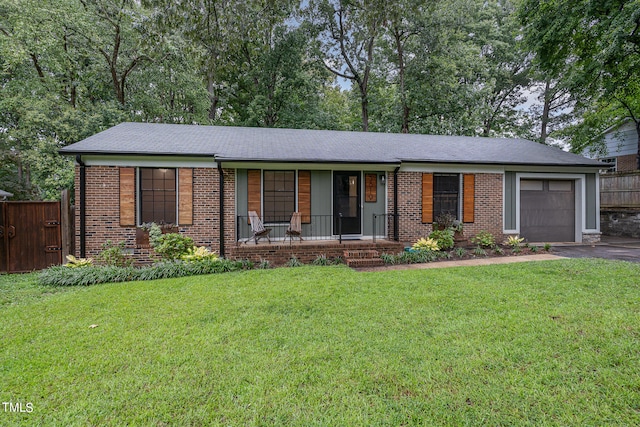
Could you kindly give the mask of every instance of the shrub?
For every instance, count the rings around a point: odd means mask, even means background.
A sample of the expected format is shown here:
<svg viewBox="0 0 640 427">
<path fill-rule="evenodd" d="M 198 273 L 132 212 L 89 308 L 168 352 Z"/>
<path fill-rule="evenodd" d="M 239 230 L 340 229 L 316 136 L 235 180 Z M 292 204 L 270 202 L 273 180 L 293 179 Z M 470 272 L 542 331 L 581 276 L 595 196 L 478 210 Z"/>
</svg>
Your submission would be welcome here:
<svg viewBox="0 0 640 427">
<path fill-rule="evenodd" d="M 499 246 L 495 246 L 493 250 L 495 254 L 500 255 L 504 255 L 504 249 Z"/>
<path fill-rule="evenodd" d="M 312 263 L 313 265 L 320 266 L 324 266 L 331 265 L 331 260 L 328 259 L 325 254 L 320 254 Z"/>
<path fill-rule="evenodd" d="M 208 248 L 202 246 L 198 248 L 192 247 L 187 254 L 181 255 L 180 259 L 187 261 L 215 260 L 218 260 L 219 258 L 218 254 L 209 250 Z"/>
<path fill-rule="evenodd" d="M 288 267 L 298 267 L 303 266 L 303 263 L 298 260 L 297 257 L 294 256 L 293 255 L 285 265 Z"/>
<path fill-rule="evenodd" d="M 459 258 L 463 258 L 467 253 L 468 252 L 465 248 L 459 247 L 455 249 L 454 252 Z"/>
<path fill-rule="evenodd" d="M 543 246 L 543 250 L 549 252 L 551 249 L 551 244 L 547 243 L 546 242 Z"/>
<path fill-rule="evenodd" d="M 447 250 L 453 248 L 455 244 L 454 237 L 454 230 L 451 228 L 447 228 L 443 230 L 436 230 L 430 233 L 429 236 L 432 239 L 436 240 L 439 248 L 443 250 Z"/>
<path fill-rule="evenodd" d="M 417 242 L 413 244 L 412 249 L 416 251 L 438 251 L 439 247 L 438 243 L 435 239 L 431 238 L 426 239 L 421 237 Z"/>
<path fill-rule="evenodd" d="M 129 267 L 133 265 L 134 259 L 130 256 L 124 253 L 125 246 L 125 242 L 121 241 L 117 243 L 114 243 L 109 240 L 102 244 L 102 251 L 97 256 L 98 261 L 103 265 L 121 267 Z"/>
<path fill-rule="evenodd" d="M 471 238 L 471 242 L 477 245 L 482 248 L 489 248 L 495 246 L 495 237 L 490 233 L 486 231 L 482 230 L 475 236 Z"/>
<path fill-rule="evenodd" d="M 393 265 L 397 263 L 397 258 L 395 254 L 382 253 L 380 256 L 380 257 L 384 263 L 389 265 Z"/>
<path fill-rule="evenodd" d="M 257 264 L 256 268 L 259 269 L 270 269 L 271 267 L 270 261 L 266 260 L 262 260 Z"/>
<path fill-rule="evenodd" d="M 478 246 L 472 250 L 472 253 L 476 256 L 487 256 L 487 252 L 480 246 Z"/>
<path fill-rule="evenodd" d="M 430 251 L 415 251 L 411 252 L 403 252 L 398 255 L 398 263 L 406 264 L 423 263 L 435 261 L 437 258 L 436 252 Z"/>
<path fill-rule="evenodd" d="M 508 236 L 507 240 L 504 243 L 512 248 L 520 247 L 524 239 L 518 235 L 514 236 Z"/>
<path fill-rule="evenodd" d="M 456 222 L 456 218 L 452 214 L 448 213 L 442 213 L 434 218 L 434 228 L 438 228 L 443 229 L 452 228 Z"/>
<path fill-rule="evenodd" d="M 67 268 L 63 266 L 54 266 L 44 270 L 38 275 L 38 281 L 41 285 L 56 286 L 84 286 L 105 283 L 111 283 L 138 280 L 150 280 L 180 277 L 204 274 L 211 274 L 242 270 L 253 267 L 251 263 L 244 261 L 236 261 L 221 259 L 204 259 L 186 262 L 181 260 L 158 262 L 152 266 L 139 268 L 129 267 L 101 266 L 89 266 L 82 268 Z"/>
<path fill-rule="evenodd" d="M 56 286 L 84 286 L 102 283 L 130 281 L 138 278 L 139 269 L 131 267 L 99 266 L 92 265 L 81 268 L 70 269 L 63 266 L 54 266 L 44 270 L 38 275 L 38 282 L 43 285 Z"/>
<path fill-rule="evenodd" d="M 150 231 L 150 241 L 153 248 L 156 253 L 166 260 L 175 260 L 180 258 L 184 255 L 190 254 L 194 247 L 193 239 L 187 236 L 182 235 L 178 233 L 172 233 L 162 234 L 154 238 L 152 242 L 151 237 L 151 229 Z"/>
<path fill-rule="evenodd" d="M 66 255 L 67 263 L 63 265 L 65 266 L 63 267 L 70 268 L 76 268 L 90 266 L 93 264 L 93 260 L 90 258 L 76 258 L 75 256 L 71 255 Z"/>
<path fill-rule="evenodd" d="M 536 253 L 541 249 L 537 246 L 532 245 L 528 247 L 532 253 Z"/>
<path fill-rule="evenodd" d="M 157 225 L 158 224 L 151 222 L 153 223 L 146 223 L 141 226 L 142 230 L 146 229 L 148 230 L 149 238 L 149 243 L 152 247 L 155 246 L 157 240 L 161 235 L 162 237 L 162 231 L 161 227 Z"/>
</svg>

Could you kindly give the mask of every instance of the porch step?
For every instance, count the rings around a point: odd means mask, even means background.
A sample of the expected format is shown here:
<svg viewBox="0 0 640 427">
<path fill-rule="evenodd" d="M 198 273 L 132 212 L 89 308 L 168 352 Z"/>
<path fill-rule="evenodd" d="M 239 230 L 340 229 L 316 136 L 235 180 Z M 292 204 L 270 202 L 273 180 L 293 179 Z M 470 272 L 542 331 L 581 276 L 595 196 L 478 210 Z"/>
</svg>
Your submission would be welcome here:
<svg viewBox="0 0 640 427">
<path fill-rule="evenodd" d="M 352 268 L 359 268 L 380 266 L 385 265 L 383 261 L 380 257 L 378 251 L 374 250 L 344 250 L 344 257 L 346 265 Z"/>
</svg>

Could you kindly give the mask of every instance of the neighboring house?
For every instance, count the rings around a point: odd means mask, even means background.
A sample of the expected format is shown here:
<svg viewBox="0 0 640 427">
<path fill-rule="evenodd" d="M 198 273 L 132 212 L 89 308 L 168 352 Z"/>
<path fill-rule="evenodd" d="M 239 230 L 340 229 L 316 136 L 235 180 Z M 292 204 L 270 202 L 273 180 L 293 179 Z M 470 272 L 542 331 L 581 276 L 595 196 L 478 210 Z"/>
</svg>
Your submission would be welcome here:
<svg viewBox="0 0 640 427">
<path fill-rule="evenodd" d="M 284 237 L 291 213 L 301 212 L 304 243 L 298 248 L 323 252 L 318 245 L 307 245 L 307 240 L 355 239 L 370 242 L 374 238 L 387 241 L 413 242 L 431 232 L 435 218 L 447 212 L 464 223 L 464 235 L 468 238 L 483 230 L 493 233 L 499 242 L 507 235 L 519 234 L 534 242 L 599 241 L 598 171 L 602 163 L 527 140 L 331 131 L 130 123 L 124 123 L 62 149 L 61 154 L 76 155 L 77 245 L 80 256 L 96 256 L 104 240 L 124 241 L 133 253 L 142 257 L 148 251 L 136 236 L 138 226 L 150 222 L 178 224 L 179 232 L 227 256 L 236 256 L 247 248 L 269 247 L 268 243 L 253 245 L 237 245 L 251 235 L 246 215 L 254 210 L 272 231 L 272 238 Z"/>
<path fill-rule="evenodd" d="M 600 136 L 603 144 L 595 149 L 585 150 L 584 155 L 590 158 L 597 159 L 608 165 L 607 172 L 622 172 L 633 171 L 638 169 L 637 157 L 638 153 L 638 133 L 634 121 L 630 119 L 628 119 L 608 129 Z"/>
</svg>

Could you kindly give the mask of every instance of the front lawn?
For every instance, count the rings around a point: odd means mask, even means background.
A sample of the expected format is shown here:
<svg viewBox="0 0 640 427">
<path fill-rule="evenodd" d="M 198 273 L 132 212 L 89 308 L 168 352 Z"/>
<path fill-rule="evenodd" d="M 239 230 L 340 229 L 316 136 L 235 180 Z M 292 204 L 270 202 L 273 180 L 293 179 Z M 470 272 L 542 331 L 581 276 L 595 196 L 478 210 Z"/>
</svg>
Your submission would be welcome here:
<svg viewBox="0 0 640 427">
<path fill-rule="evenodd" d="M 163 280 L 66 288 L 44 288 L 35 284 L 35 275 L 0 276 L 0 402 L 12 402 L 0 407 L 0 425 L 358 425 L 640 425 L 640 264 L 594 260 L 562 260 L 481 267 L 360 273 L 341 266 L 261 270 Z"/>
</svg>

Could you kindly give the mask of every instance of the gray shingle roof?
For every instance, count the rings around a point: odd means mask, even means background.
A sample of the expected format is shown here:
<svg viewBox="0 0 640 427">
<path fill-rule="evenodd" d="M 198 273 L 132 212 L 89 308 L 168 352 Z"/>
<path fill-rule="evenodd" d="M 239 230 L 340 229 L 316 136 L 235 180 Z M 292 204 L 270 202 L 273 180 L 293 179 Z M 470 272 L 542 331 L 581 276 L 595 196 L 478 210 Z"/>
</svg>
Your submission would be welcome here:
<svg viewBox="0 0 640 427">
<path fill-rule="evenodd" d="M 212 126 L 136 123 L 123 123 L 59 150 L 62 154 L 151 155 L 211 156 L 221 161 L 312 162 L 325 163 L 388 163 L 415 162 L 570 166 L 602 166 L 599 162 L 538 143 L 522 139 L 488 138 L 363 132 Z"/>
</svg>

